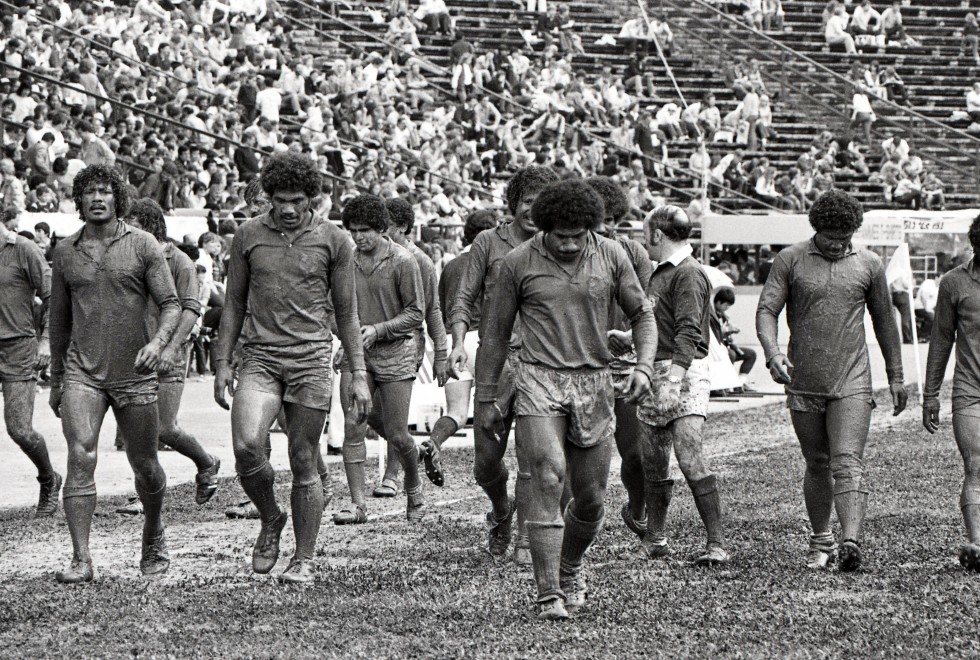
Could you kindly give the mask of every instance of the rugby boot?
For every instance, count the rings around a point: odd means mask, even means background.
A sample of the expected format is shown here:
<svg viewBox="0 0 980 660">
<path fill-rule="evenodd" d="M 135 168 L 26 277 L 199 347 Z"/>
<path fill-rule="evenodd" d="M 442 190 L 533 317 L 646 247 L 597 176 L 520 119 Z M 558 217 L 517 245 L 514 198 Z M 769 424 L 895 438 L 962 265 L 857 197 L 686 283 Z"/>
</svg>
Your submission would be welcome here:
<svg viewBox="0 0 980 660">
<path fill-rule="evenodd" d="M 258 510 L 252 502 L 247 500 L 231 507 L 225 510 L 226 517 L 234 519 L 261 519 Z"/>
<path fill-rule="evenodd" d="M 313 582 L 315 578 L 313 565 L 311 560 L 301 559 L 294 558 L 290 562 L 286 570 L 278 576 L 278 582 L 285 584 L 308 584 Z"/>
<path fill-rule="evenodd" d="M 515 542 L 515 546 L 512 559 L 514 563 L 520 566 L 530 566 L 532 563 L 529 540 L 527 536 L 518 534 Z"/>
<path fill-rule="evenodd" d="M 213 496 L 218 489 L 217 476 L 221 464 L 218 458 L 211 456 L 212 463 L 211 466 L 198 472 L 195 479 L 196 483 L 195 500 L 196 504 L 202 505 L 208 502 Z"/>
<path fill-rule="evenodd" d="M 167 572 L 170 564 L 170 560 L 164 533 L 162 532 L 158 535 L 153 537 L 147 541 L 143 542 L 140 564 L 140 569 L 143 575 L 158 575 Z"/>
<path fill-rule="evenodd" d="M 553 621 L 566 620 L 571 617 L 565 606 L 564 601 L 560 598 L 555 598 L 542 603 L 538 604 L 538 611 L 537 618 L 540 620 Z"/>
<path fill-rule="evenodd" d="M 854 572 L 860 568 L 862 561 L 862 555 L 859 543 L 855 540 L 847 539 L 842 542 L 838 554 L 839 569 L 843 572 Z"/>
<path fill-rule="evenodd" d="M 628 560 L 646 560 L 664 558 L 670 556 L 670 548 L 669 543 L 666 538 L 657 540 L 649 540 L 645 539 L 638 545 L 634 548 L 620 555 L 619 559 Z"/>
<path fill-rule="evenodd" d="M 63 482 L 62 476 L 56 472 L 52 472 L 51 476 L 46 479 L 38 478 L 40 489 L 38 502 L 35 513 L 35 517 L 49 517 L 53 515 L 57 512 L 60 492 Z"/>
<path fill-rule="evenodd" d="M 120 506 L 116 509 L 116 513 L 124 515 L 143 515 L 143 506 L 139 498 L 134 496 L 129 498 L 125 504 Z"/>
<path fill-rule="evenodd" d="M 838 547 L 831 533 L 816 535 L 811 535 L 809 548 L 806 557 L 806 567 L 812 570 L 822 570 L 833 564 L 837 561 L 837 557 Z"/>
<path fill-rule="evenodd" d="M 980 571 L 980 546 L 970 543 L 968 543 L 961 546 L 959 553 L 959 562 L 966 569 L 974 571 Z"/>
<path fill-rule="evenodd" d="M 267 523 L 263 522 L 260 532 L 254 545 L 252 558 L 253 572 L 260 574 L 267 574 L 273 569 L 278 560 L 280 552 L 280 536 L 288 520 L 288 514 L 283 511 L 278 517 Z"/>
<path fill-rule="evenodd" d="M 509 548 L 512 538 L 513 520 L 516 510 L 516 502 L 514 498 L 509 498 L 509 512 L 504 518 L 497 520 L 492 511 L 488 512 L 486 516 L 487 525 L 488 551 L 491 556 L 496 559 L 502 559 L 506 554 Z"/>
<path fill-rule="evenodd" d="M 621 511 L 621 516 L 628 529 L 642 539 L 645 534 L 647 525 L 647 518 L 643 518 L 642 520 L 637 520 L 632 516 L 628 502 L 623 504 Z"/>
<path fill-rule="evenodd" d="M 566 596 L 565 607 L 568 614 L 574 614 L 585 606 L 588 589 L 583 575 L 581 569 L 573 571 L 568 571 L 562 570 L 560 573 L 560 587 Z"/>
<path fill-rule="evenodd" d="M 363 524 L 369 521 L 365 509 L 358 505 L 354 505 L 350 508 L 345 509 L 333 514 L 333 521 L 335 525 L 344 525 Z"/>
<path fill-rule="evenodd" d="M 94 566 L 91 561 L 86 562 L 73 558 L 70 566 L 66 570 L 57 572 L 55 577 L 57 582 L 64 584 L 77 584 L 91 582 L 95 579 L 95 573 Z"/>
<path fill-rule="evenodd" d="M 730 556 L 721 545 L 714 543 L 710 543 L 703 554 L 696 558 L 694 563 L 698 566 L 705 566 L 710 567 L 724 565 L 730 563 Z"/>
<path fill-rule="evenodd" d="M 435 443 L 430 440 L 426 440 L 421 443 L 420 459 L 424 462 L 426 475 L 433 484 L 439 487 L 443 486 L 445 482 L 445 476 L 442 468 L 441 459 L 441 450 Z"/>
<path fill-rule="evenodd" d="M 401 491 L 401 483 L 396 479 L 386 478 L 388 479 L 383 479 L 381 484 L 373 489 L 372 496 L 376 498 L 395 498 Z"/>
</svg>

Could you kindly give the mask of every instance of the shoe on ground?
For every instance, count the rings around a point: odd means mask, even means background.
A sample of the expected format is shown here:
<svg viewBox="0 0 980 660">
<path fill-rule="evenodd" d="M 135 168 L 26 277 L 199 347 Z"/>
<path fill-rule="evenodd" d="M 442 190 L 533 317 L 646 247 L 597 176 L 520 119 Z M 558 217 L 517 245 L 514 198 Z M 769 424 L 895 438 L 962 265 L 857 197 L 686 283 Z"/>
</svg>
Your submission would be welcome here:
<svg viewBox="0 0 980 660">
<path fill-rule="evenodd" d="M 124 515 L 130 515 L 134 516 L 143 515 L 143 506 L 138 497 L 130 497 L 127 502 L 116 509 L 116 513 Z"/>
<path fill-rule="evenodd" d="M 560 597 L 538 604 L 538 612 L 537 617 L 539 620 L 552 621 L 566 620 L 570 618 L 569 612 L 566 609 L 564 602 Z"/>
<path fill-rule="evenodd" d="M 647 524 L 647 519 L 637 520 L 632 516 L 628 502 L 625 502 L 621 508 L 621 516 L 627 528 L 642 539 L 645 535 Z"/>
<path fill-rule="evenodd" d="M 258 510 L 251 501 L 244 501 L 225 510 L 226 517 L 234 519 L 261 519 Z"/>
<path fill-rule="evenodd" d="M 285 584 L 308 584 L 313 582 L 315 578 L 313 565 L 311 560 L 299 559 L 293 558 L 284 572 L 278 576 L 278 582 Z"/>
<path fill-rule="evenodd" d="M 142 574 L 148 576 L 166 573 L 170 564 L 170 560 L 164 534 L 163 532 L 148 541 L 143 543 L 140 567 Z"/>
<path fill-rule="evenodd" d="M 806 557 L 806 568 L 817 571 L 826 569 L 836 562 L 836 551 L 814 548 L 808 550 Z"/>
<path fill-rule="evenodd" d="M 560 586 L 565 595 L 565 608 L 568 614 L 574 614 L 580 610 L 585 606 L 587 597 L 588 590 L 587 585 L 581 570 L 571 573 L 562 572 L 560 575 Z"/>
<path fill-rule="evenodd" d="M 63 584 L 78 584 L 92 582 L 95 578 L 95 571 L 92 562 L 84 562 L 74 558 L 68 568 L 62 571 L 56 572 L 56 581 Z"/>
<path fill-rule="evenodd" d="M 860 568 L 862 561 L 862 555 L 859 544 L 853 540 L 845 540 L 840 547 L 838 555 L 839 569 L 843 572 L 854 572 Z"/>
<path fill-rule="evenodd" d="M 406 491 L 407 497 L 407 501 L 406 518 L 409 523 L 419 523 L 424 519 L 426 507 L 424 499 L 423 489 L 420 483 L 414 491 Z"/>
<path fill-rule="evenodd" d="M 342 510 L 333 515 L 333 521 L 335 525 L 345 525 L 362 524 L 367 522 L 367 515 L 365 509 L 359 506 L 353 506 L 355 507 Z"/>
<path fill-rule="evenodd" d="M 288 514 L 281 511 L 278 517 L 267 523 L 263 523 L 253 549 L 252 562 L 254 572 L 260 574 L 267 574 L 273 569 L 278 560 L 280 552 L 280 537 L 288 519 Z"/>
<path fill-rule="evenodd" d="M 512 539 L 513 520 L 516 509 L 516 502 L 514 498 L 510 498 L 508 503 L 509 511 L 505 517 L 499 520 L 494 516 L 493 511 L 487 512 L 486 517 L 487 526 L 488 552 L 493 558 L 498 559 L 505 557 Z"/>
<path fill-rule="evenodd" d="M 384 479 L 381 484 L 373 489 L 372 496 L 376 498 L 395 498 L 401 491 L 401 485 L 397 480 L 389 479 Z"/>
<path fill-rule="evenodd" d="M 974 571 L 980 571 L 980 545 L 968 543 L 961 546 L 959 553 L 959 562 L 966 569 Z"/>
<path fill-rule="evenodd" d="M 58 509 L 59 496 L 63 482 L 62 476 L 56 472 L 52 472 L 52 474 L 47 480 L 38 479 L 40 485 L 39 498 L 35 513 L 35 517 L 49 517 L 54 515 Z"/>
<path fill-rule="evenodd" d="M 211 466 L 198 472 L 195 479 L 196 483 L 195 501 L 197 505 L 202 505 L 208 502 L 213 496 L 218 489 L 217 476 L 221 464 L 218 458 L 211 456 L 212 463 Z"/>
<path fill-rule="evenodd" d="M 658 541 L 644 539 L 634 548 L 620 555 L 620 559 L 627 560 L 639 560 L 643 561 L 668 557 L 671 553 L 668 539 L 662 539 Z"/>
<path fill-rule="evenodd" d="M 710 544 L 702 555 L 695 559 L 694 565 L 710 567 L 724 565 L 730 563 L 730 556 L 719 544 Z"/>
<path fill-rule="evenodd" d="M 430 440 L 425 440 L 421 446 L 422 450 L 420 457 L 424 463 L 426 475 L 431 482 L 438 487 L 442 487 L 445 482 L 445 476 L 442 468 L 441 459 L 441 450 L 435 443 Z"/>
<path fill-rule="evenodd" d="M 532 562 L 529 539 L 526 536 L 518 535 L 515 544 L 515 546 L 512 558 L 515 564 L 521 566 L 530 566 Z"/>
</svg>

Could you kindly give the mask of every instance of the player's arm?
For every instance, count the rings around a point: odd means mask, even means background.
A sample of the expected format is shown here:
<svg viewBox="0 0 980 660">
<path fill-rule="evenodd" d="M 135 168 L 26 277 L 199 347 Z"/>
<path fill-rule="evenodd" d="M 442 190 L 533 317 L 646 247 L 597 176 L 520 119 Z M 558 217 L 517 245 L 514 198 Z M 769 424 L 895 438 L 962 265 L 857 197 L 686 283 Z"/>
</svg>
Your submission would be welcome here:
<svg viewBox="0 0 980 660">
<path fill-rule="evenodd" d="M 470 254 L 466 266 L 462 274 L 454 299 L 445 301 L 450 307 L 448 318 L 453 345 L 453 355 L 450 361 L 455 365 L 460 352 L 465 356 L 463 346 L 470 322 L 470 314 L 483 289 L 489 263 L 489 250 L 488 241 L 483 234 L 479 234 L 471 245 Z"/>
<path fill-rule="evenodd" d="M 704 309 L 709 292 L 705 282 L 700 273 L 690 269 L 685 269 L 677 274 L 672 283 L 673 291 L 675 325 L 674 330 L 674 349 L 670 374 L 676 378 L 683 378 L 695 358 L 697 349 L 702 337 L 701 332 Z"/>
<path fill-rule="evenodd" d="M 446 338 L 446 332 L 440 304 L 439 289 L 439 283 L 435 272 L 435 268 L 431 261 L 426 258 L 424 262 L 425 273 L 422 273 L 426 306 L 426 325 L 427 333 L 433 343 L 434 351 L 434 365 L 442 365 L 442 372 L 445 373 L 445 366 L 447 358 Z M 445 378 L 443 378 L 440 385 L 444 384 Z"/>
<path fill-rule="evenodd" d="M 64 362 L 70 340 L 72 321 L 70 290 L 64 278 L 60 261 L 56 254 L 52 271 L 50 295 L 49 316 L 48 326 L 50 339 L 51 357 L 50 371 L 52 388 L 60 388 L 65 369 Z"/>
<path fill-rule="evenodd" d="M 396 282 L 399 297 L 402 307 L 401 311 L 391 319 L 371 326 L 375 330 L 378 340 L 385 341 L 395 337 L 407 335 L 421 326 L 424 316 L 423 304 L 424 298 L 423 286 L 420 271 L 414 259 L 410 258 L 401 260 L 396 271 Z"/>
<path fill-rule="evenodd" d="M 334 255 L 331 264 L 331 292 L 334 310 L 332 317 L 334 333 L 340 338 L 342 348 L 348 359 L 352 375 L 351 389 L 352 393 L 354 418 L 361 422 L 367 417 L 371 408 L 371 399 L 367 384 L 363 345 L 360 334 L 360 323 L 357 307 L 353 249 L 348 241 L 338 241 L 339 246 Z"/>
<path fill-rule="evenodd" d="M 175 362 L 179 357 L 181 348 L 190 335 L 201 314 L 200 288 L 194 264 L 188 259 L 178 259 L 178 267 L 175 280 L 175 284 L 181 309 L 177 327 L 169 343 L 161 356 L 160 371 L 167 371 L 175 366 Z"/>
<path fill-rule="evenodd" d="M 879 262 L 866 296 L 866 304 L 872 320 L 873 328 L 885 361 L 886 371 L 894 406 L 894 415 L 898 415 L 906 407 L 908 395 L 904 385 L 904 377 L 902 361 L 901 342 L 899 331 L 894 319 L 891 295 L 885 272 L 884 264 Z"/>
<path fill-rule="evenodd" d="M 150 296 L 159 308 L 159 322 L 156 333 L 147 345 L 140 349 L 134 364 L 137 373 L 153 373 L 160 365 L 161 354 L 172 338 L 177 327 L 181 313 L 181 308 L 173 278 L 168 267 L 162 250 L 157 241 L 145 243 L 143 248 L 145 265 L 145 281 Z"/>
<path fill-rule="evenodd" d="M 250 268 L 244 254 L 241 232 L 233 238 L 226 283 L 225 304 L 222 309 L 215 359 L 214 399 L 224 409 L 230 408 L 225 396 L 225 390 L 233 391 L 233 373 L 231 367 L 232 354 L 241 332 L 245 318 L 250 276 Z"/>
<path fill-rule="evenodd" d="M 495 306 L 492 314 L 487 316 L 484 332 L 481 342 L 483 347 L 477 354 L 476 372 L 480 375 L 481 382 L 494 383 L 498 382 L 509 351 L 509 342 L 517 314 L 519 301 L 519 287 L 510 261 L 505 259 L 500 268 L 499 278 L 494 285 Z"/>
<path fill-rule="evenodd" d="M 958 322 L 958 314 L 951 278 L 945 277 L 940 282 L 933 326 L 928 352 L 923 390 L 923 425 L 926 430 L 933 434 L 938 428 L 940 407 L 939 396 L 949 358 L 955 342 L 956 329 Z"/>
<path fill-rule="evenodd" d="M 658 340 L 658 331 L 652 303 L 645 294 L 636 273 L 624 257 L 618 265 L 615 280 L 618 303 L 630 320 L 632 336 L 635 342 L 637 354 L 637 363 L 629 387 L 629 401 L 636 404 L 649 393 Z"/>
<path fill-rule="evenodd" d="M 44 369 L 49 365 L 51 358 L 51 352 L 49 338 L 49 315 L 52 275 L 50 267 L 47 263 L 41 249 L 33 249 L 29 251 L 27 271 L 31 286 L 42 303 L 41 333 L 38 344 L 38 356 L 37 369 Z"/>
<path fill-rule="evenodd" d="M 791 379 L 789 371 L 793 366 L 779 349 L 778 340 L 778 318 L 789 298 L 790 269 L 782 255 L 777 255 L 761 293 L 756 315 L 756 331 L 765 355 L 766 363 L 774 380 L 779 383 L 789 384 Z"/>
</svg>

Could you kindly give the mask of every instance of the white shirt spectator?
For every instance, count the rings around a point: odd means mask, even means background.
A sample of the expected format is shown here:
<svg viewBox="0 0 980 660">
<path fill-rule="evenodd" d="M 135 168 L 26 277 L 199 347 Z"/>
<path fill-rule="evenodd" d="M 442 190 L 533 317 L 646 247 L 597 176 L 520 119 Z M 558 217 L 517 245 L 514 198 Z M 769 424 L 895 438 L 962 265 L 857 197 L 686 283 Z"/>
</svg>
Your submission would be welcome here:
<svg viewBox="0 0 980 660">
<path fill-rule="evenodd" d="M 423 20 L 426 16 L 443 14 L 448 13 L 448 9 L 444 0 L 421 0 L 419 8 L 415 13 L 414 16 L 417 20 Z"/>
<path fill-rule="evenodd" d="M 972 88 L 966 95 L 966 103 L 968 112 L 980 111 L 980 91 Z"/>
<path fill-rule="evenodd" d="M 938 298 L 939 287 L 935 279 L 927 279 L 922 282 L 915 297 L 915 308 L 923 310 L 930 313 L 934 313 Z"/>
<path fill-rule="evenodd" d="M 260 116 L 265 117 L 274 122 L 279 122 L 280 110 L 282 102 L 282 94 L 275 88 L 270 86 L 257 92 L 255 104 Z"/>
<path fill-rule="evenodd" d="M 851 19 L 852 24 L 863 31 L 867 31 L 870 24 L 874 20 L 876 31 L 880 26 L 881 14 L 871 6 L 858 5 L 854 10 Z"/>
<path fill-rule="evenodd" d="M 827 42 L 836 42 L 845 38 L 848 34 L 846 29 L 847 21 L 846 17 L 838 14 L 834 14 L 830 18 L 825 29 L 825 38 Z"/>
</svg>

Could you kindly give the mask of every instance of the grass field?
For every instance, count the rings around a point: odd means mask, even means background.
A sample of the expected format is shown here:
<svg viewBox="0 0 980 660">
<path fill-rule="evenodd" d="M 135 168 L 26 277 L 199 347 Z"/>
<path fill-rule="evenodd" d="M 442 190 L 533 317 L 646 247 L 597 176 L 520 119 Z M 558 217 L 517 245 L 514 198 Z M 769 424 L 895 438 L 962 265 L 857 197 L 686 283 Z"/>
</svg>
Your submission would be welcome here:
<svg viewBox="0 0 980 660">
<path fill-rule="evenodd" d="M 893 421 L 883 405 L 875 415 L 871 471 L 874 489 L 867 527 L 865 568 L 857 574 L 811 573 L 800 567 L 807 536 L 801 488 L 802 465 L 784 409 L 772 406 L 709 419 L 707 446 L 723 483 L 733 564 L 725 570 L 697 570 L 688 561 L 704 540 L 688 489 L 675 492 L 670 528 L 675 552 L 672 560 L 641 564 L 619 561 L 616 556 L 634 542 L 617 517 L 623 493 L 616 477 L 608 498 L 606 529 L 589 555 L 588 578 L 592 591 L 587 609 L 570 622 L 542 624 L 533 618 L 530 572 L 492 563 L 482 551 L 484 503 L 470 477 L 471 451 L 446 452 L 450 483 L 443 489 L 429 488 L 430 515 L 422 526 L 410 527 L 403 521 L 403 499 L 373 507 L 373 522 L 353 529 L 323 525 L 317 559 L 320 580 L 310 588 L 282 587 L 271 577 L 250 574 L 249 559 L 257 522 L 225 520 L 220 510 L 241 493 L 237 484 L 225 482 L 215 504 L 196 509 L 188 486 L 173 489 L 168 498 L 168 535 L 173 563 L 169 575 L 151 582 L 138 576 L 139 521 L 111 514 L 118 500 L 101 501 L 93 537 L 93 552 L 101 577 L 93 586 L 63 587 L 52 576 L 70 557 L 70 542 L 63 518 L 34 522 L 25 510 L 0 511 L 0 656 L 358 656 L 381 657 L 572 656 L 900 656 L 977 655 L 980 575 L 964 573 L 954 558 L 962 534 L 957 502 L 961 469 L 948 421 L 936 437 L 921 432 L 917 407 Z M 288 503 L 288 477 L 279 475 L 279 501 Z M 292 552 L 292 529 L 286 528 L 283 552 Z M 340 470 L 334 466 L 338 492 L 343 492 Z"/>
</svg>

